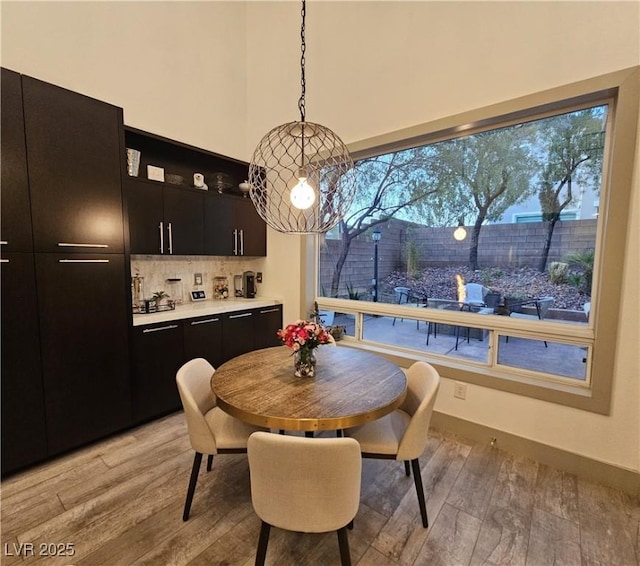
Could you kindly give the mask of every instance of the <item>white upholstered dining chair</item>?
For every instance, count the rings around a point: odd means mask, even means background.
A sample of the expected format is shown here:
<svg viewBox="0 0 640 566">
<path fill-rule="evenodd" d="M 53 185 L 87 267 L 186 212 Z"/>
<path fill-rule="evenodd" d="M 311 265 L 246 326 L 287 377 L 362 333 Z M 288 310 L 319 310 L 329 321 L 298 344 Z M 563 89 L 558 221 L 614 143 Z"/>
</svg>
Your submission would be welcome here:
<svg viewBox="0 0 640 566">
<path fill-rule="evenodd" d="M 249 437 L 248 450 L 251 484 L 251 496 L 254 510 L 262 522 L 255 562 L 256 566 L 264 565 L 271 526 L 291 531 L 310 533 L 337 531 L 342 566 L 351 565 L 347 533 L 347 527 L 357 514 L 360 498 L 361 476 L 361 456 L 358 442 L 349 438 L 309 438 L 261 432 L 256 432 Z"/>
<path fill-rule="evenodd" d="M 216 401 L 210 386 L 210 380 L 215 370 L 204 358 L 196 358 L 184 364 L 177 372 L 176 381 L 186 418 L 190 442 L 195 454 L 183 514 L 183 521 L 188 520 L 203 454 L 208 454 L 207 471 L 211 471 L 214 455 L 224 453 L 246 453 L 247 442 L 251 433 L 261 429 L 247 425 L 224 412 L 216 406 Z"/>
<path fill-rule="evenodd" d="M 362 456 L 366 458 L 394 459 L 404 461 L 406 474 L 410 476 L 409 461 L 411 464 L 423 527 L 429 527 L 419 462 L 419 458 L 426 448 L 430 421 L 440 382 L 439 373 L 427 362 L 416 362 L 406 370 L 407 380 L 407 394 L 402 406 L 388 415 L 359 427 L 347 430 L 346 435 L 359 441 Z"/>
</svg>

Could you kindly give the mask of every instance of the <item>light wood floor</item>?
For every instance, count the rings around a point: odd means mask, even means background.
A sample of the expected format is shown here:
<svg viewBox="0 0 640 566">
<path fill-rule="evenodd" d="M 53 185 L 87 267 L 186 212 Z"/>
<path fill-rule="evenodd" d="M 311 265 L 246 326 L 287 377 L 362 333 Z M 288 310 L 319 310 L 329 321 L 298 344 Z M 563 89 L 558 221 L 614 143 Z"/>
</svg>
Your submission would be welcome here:
<svg viewBox="0 0 640 566">
<path fill-rule="evenodd" d="M 2 564 L 127 566 L 132 565 L 228 565 L 249 566 L 253 563 L 260 524 L 250 502 L 248 465 L 245 455 L 223 455 L 215 458 L 213 470 L 207 474 L 203 463 L 189 522 L 182 522 L 182 511 L 193 455 L 187 436 L 183 415 L 179 413 L 12 477 L 2 483 Z M 361 566 L 519 564 L 532 566 L 575 565 L 637 566 L 640 553 L 640 505 L 623 493 L 594 484 L 527 459 L 513 457 L 499 449 L 432 431 L 430 442 L 421 462 L 431 528 L 422 529 L 412 478 L 405 477 L 402 463 L 367 459 L 363 467 L 363 485 L 360 509 L 349 537 L 353 563 Z M 322 565 L 340 564 L 336 534 L 306 535 L 273 529 L 266 564 L 281 566 Z M 41 543 L 72 543 L 75 556 L 39 556 Z M 33 543 L 35 556 L 17 556 L 19 543 Z M 29 547 L 22 546 L 24 554 L 30 554 Z"/>
</svg>

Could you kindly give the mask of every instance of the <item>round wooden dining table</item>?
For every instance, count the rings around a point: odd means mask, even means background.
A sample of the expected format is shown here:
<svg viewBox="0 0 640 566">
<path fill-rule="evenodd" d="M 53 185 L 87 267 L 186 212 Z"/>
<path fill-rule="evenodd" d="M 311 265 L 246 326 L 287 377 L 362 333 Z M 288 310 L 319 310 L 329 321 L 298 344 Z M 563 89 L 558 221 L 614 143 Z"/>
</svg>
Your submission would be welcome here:
<svg viewBox="0 0 640 566">
<path fill-rule="evenodd" d="M 247 423 L 268 428 L 297 431 L 339 430 L 364 424 L 388 414 L 401 405 L 405 397 L 407 381 L 404 372 L 395 364 L 377 355 L 346 347 L 320 346 L 316 351 L 317 362 L 315 378 L 294 377 L 294 364 L 291 350 L 283 345 L 243 354 L 224 363 L 215 371 L 211 379 L 211 387 L 220 408 L 229 414 Z"/>
</svg>

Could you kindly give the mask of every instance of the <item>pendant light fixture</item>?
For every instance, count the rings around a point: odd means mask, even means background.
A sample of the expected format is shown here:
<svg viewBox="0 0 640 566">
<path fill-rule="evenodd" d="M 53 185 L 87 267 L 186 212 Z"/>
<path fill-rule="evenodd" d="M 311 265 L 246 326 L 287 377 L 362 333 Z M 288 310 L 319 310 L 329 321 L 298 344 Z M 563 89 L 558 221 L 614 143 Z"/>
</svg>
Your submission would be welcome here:
<svg viewBox="0 0 640 566">
<path fill-rule="evenodd" d="M 286 123 L 274 128 L 264 136 L 253 153 L 249 167 L 249 194 L 258 213 L 267 224 L 279 232 L 301 234 L 324 233 L 336 225 L 346 214 L 354 199 L 356 187 L 356 177 L 353 161 L 346 146 L 336 134 L 324 126 L 306 121 L 305 94 L 306 87 L 305 66 L 305 33 L 306 1 L 302 0 L 301 47 L 301 95 L 298 102 L 300 121 Z"/>
</svg>

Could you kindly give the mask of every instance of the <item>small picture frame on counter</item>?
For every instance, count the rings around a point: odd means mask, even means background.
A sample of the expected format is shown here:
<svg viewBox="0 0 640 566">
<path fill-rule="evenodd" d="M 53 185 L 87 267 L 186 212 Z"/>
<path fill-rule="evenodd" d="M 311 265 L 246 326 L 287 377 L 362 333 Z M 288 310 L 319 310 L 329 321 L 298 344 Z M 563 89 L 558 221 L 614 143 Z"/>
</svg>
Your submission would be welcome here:
<svg viewBox="0 0 640 566">
<path fill-rule="evenodd" d="M 147 165 L 147 179 L 151 180 L 163 182 L 165 181 L 165 175 L 164 168 L 159 167 L 151 165 Z"/>
</svg>

